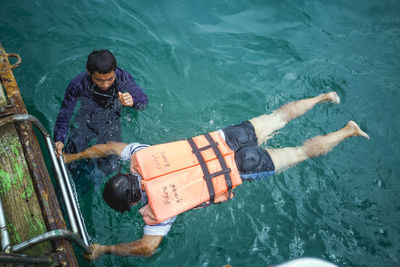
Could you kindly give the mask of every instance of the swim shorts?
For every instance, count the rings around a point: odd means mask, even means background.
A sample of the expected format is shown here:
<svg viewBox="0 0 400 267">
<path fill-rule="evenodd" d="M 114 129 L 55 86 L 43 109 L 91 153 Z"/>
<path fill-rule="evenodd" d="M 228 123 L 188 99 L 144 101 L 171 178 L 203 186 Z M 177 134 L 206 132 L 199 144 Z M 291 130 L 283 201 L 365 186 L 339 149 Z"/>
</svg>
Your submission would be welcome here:
<svg viewBox="0 0 400 267">
<path fill-rule="evenodd" d="M 267 150 L 258 146 L 257 139 L 253 125 L 249 121 L 245 121 L 237 125 L 231 126 L 222 129 L 225 136 L 225 140 L 228 145 L 235 153 L 235 160 L 242 179 L 243 180 L 251 180 L 262 179 L 274 174 L 275 172 L 275 168 L 271 158 Z"/>
</svg>

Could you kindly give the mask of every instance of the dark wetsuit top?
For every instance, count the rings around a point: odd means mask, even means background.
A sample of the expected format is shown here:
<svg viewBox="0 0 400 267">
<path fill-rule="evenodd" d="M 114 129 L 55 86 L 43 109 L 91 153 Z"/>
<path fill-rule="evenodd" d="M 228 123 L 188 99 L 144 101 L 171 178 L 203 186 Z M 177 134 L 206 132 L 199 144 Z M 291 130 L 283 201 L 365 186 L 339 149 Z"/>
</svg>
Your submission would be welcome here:
<svg viewBox="0 0 400 267">
<path fill-rule="evenodd" d="M 118 99 L 118 91 L 123 93 L 128 92 L 132 95 L 134 103 L 133 108 L 140 110 L 145 109 L 148 103 L 147 95 L 143 91 L 135 82 L 129 73 L 119 68 L 115 70 L 116 79 L 114 83 L 108 90 L 104 91 L 100 90 L 92 81 L 90 76 L 87 72 L 83 72 L 77 76 L 71 81 L 66 90 L 61 108 L 57 117 L 54 130 L 54 138 L 56 142 L 59 141 L 65 143 L 67 137 L 69 124 L 77 102 L 81 100 L 81 105 L 80 110 L 76 117 L 83 124 L 78 127 L 86 126 L 96 134 L 101 136 L 101 132 L 107 128 L 107 124 L 113 124 L 120 116 L 120 105 Z"/>
</svg>

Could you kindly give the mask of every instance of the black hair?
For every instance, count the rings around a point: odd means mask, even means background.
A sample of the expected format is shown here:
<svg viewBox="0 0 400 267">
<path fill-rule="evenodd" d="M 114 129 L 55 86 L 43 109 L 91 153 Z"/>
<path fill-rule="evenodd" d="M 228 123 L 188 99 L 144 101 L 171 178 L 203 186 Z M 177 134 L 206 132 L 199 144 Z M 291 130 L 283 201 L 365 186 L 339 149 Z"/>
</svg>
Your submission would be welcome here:
<svg viewBox="0 0 400 267">
<path fill-rule="evenodd" d="M 114 56 L 109 50 L 105 49 L 100 49 L 102 50 L 93 50 L 88 56 L 86 68 L 89 73 L 92 74 L 95 72 L 97 72 L 101 74 L 106 74 L 116 70 L 117 65 L 116 60 Z"/>
<path fill-rule="evenodd" d="M 124 174 L 120 173 L 113 176 L 106 184 L 103 191 L 102 196 L 105 202 L 112 208 L 117 211 L 122 212 L 129 211 L 132 204 L 138 202 L 141 198 L 141 192 L 138 178 L 134 175 L 130 174 Z"/>
</svg>

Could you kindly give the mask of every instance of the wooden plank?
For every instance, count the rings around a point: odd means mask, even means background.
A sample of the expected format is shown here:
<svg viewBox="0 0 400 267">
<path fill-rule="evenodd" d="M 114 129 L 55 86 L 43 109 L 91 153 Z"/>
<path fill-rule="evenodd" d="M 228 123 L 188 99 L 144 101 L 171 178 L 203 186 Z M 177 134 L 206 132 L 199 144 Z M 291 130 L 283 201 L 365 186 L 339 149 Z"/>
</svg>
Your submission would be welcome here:
<svg viewBox="0 0 400 267">
<path fill-rule="evenodd" d="M 16 245 L 37 235 L 45 233 L 47 231 L 38 201 L 34 190 L 29 171 L 15 126 L 11 123 L 0 127 L 0 193 L 10 237 L 11 245 Z M 49 241 L 36 246 L 24 252 L 26 254 L 39 256 L 43 255 L 50 254 L 51 250 Z"/>
</svg>

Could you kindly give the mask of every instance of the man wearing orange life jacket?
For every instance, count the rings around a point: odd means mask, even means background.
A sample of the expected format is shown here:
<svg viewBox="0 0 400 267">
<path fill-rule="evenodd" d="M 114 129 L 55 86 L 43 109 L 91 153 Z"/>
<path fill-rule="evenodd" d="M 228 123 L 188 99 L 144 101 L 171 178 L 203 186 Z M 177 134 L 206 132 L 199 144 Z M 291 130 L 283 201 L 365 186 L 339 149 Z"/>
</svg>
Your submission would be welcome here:
<svg viewBox="0 0 400 267">
<path fill-rule="evenodd" d="M 341 129 L 323 136 L 319 136 L 309 139 L 301 146 L 276 149 L 265 149 L 260 147 L 275 131 L 283 127 L 291 120 L 303 114 L 319 103 L 328 102 L 339 103 L 340 99 L 334 91 L 314 97 L 288 103 L 268 115 L 262 115 L 234 126 L 227 127 L 221 130 L 185 141 L 180 141 L 151 147 L 136 143 L 129 144 L 121 143 L 113 143 L 96 145 L 86 150 L 76 154 L 65 154 L 65 162 L 92 157 L 101 157 L 113 154 L 119 155 L 126 160 L 131 159 L 131 171 L 135 174 L 139 171 L 143 178 L 138 175 L 118 174 L 113 177 L 107 182 L 103 192 L 103 198 L 109 206 L 118 211 L 123 212 L 129 210 L 131 206 L 140 202 L 144 204 L 139 211 L 146 224 L 142 238 L 133 242 L 114 245 L 91 244 L 92 253 L 84 257 L 92 261 L 104 254 L 113 254 L 121 256 L 147 256 L 152 255 L 168 232 L 175 219 L 176 215 L 203 202 L 210 202 L 214 203 L 227 200 L 231 197 L 231 190 L 242 181 L 261 179 L 282 171 L 307 159 L 326 154 L 342 141 L 347 138 L 355 136 L 369 137 L 355 122 L 351 121 Z M 206 198 L 192 199 L 186 198 L 180 190 L 180 186 L 173 184 L 179 180 L 188 177 L 195 177 L 183 183 L 185 188 L 192 184 L 205 188 L 207 192 Z M 173 160 L 175 153 L 168 155 L 169 146 L 178 145 L 184 147 L 189 145 L 185 150 L 189 150 L 194 156 L 184 154 L 185 167 L 182 167 L 180 162 L 176 164 Z M 163 204 L 173 206 L 172 210 L 162 215 Z M 151 191 L 155 188 L 165 190 L 153 196 Z M 148 169 L 145 163 L 153 160 Z M 234 155 L 234 161 L 230 163 L 230 155 Z M 170 181 L 157 188 L 165 180 Z M 182 208 L 182 203 L 190 205 Z M 200 170 L 202 174 L 194 176 Z M 171 171 L 172 166 L 178 170 Z M 161 175 L 157 169 L 162 169 Z M 239 182 L 236 175 L 240 175 Z M 177 180 L 176 176 L 182 177 Z"/>
</svg>

